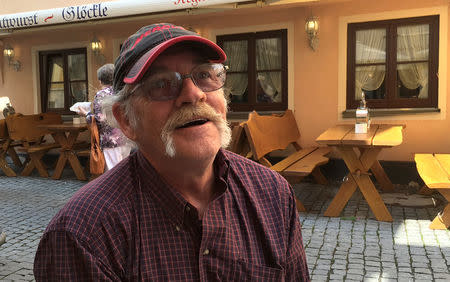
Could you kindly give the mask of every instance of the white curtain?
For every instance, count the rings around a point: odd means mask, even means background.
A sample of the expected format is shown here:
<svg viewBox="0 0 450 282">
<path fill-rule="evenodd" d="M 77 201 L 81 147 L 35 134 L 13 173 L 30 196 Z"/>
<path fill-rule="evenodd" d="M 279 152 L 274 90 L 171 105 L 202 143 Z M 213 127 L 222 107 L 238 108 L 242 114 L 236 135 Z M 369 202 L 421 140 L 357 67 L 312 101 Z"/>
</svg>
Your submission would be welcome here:
<svg viewBox="0 0 450 282">
<path fill-rule="evenodd" d="M 413 25 L 398 27 L 397 30 L 398 37 L 397 42 L 397 58 L 398 62 L 405 61 L 428 61 L 429 53 L 429 24 L 424 24 L 422 25 Z M 401 81 L 406 88 L 411 89 L 421 88 L 418 98 L 428 98 L 428 62 L 421 62 L 423 63 L 398 64 L 398 70 Z"/>
<path fill-rule="evenodd" d="M 226 63 L 229 67 L 230 71 L 247 71 L 248 60 L 247 51 L 247 41 L 228 41 L 224 43 L 224 50 L 227 55 L 227 61 Z M 248 77 L 246 73 L 244 74 L 227 74 L 226 87 L 230 89 L 233 96 L 242 96 L 246 90 L 248 85 Z"/>
<path fill-rule="evenodd" d="M 362 30 L 356 32 L 356 64 L 362 64 L 385 63 L 386 53 L 386 29 L 372 29 L 370 30 Z M 355 72 L 355 99 L 360 101 L 361 97 L 362 89 L 371 91 L 379 88 L 383 82 L 385 77 L 385 65 L 373 65 L 371 66 L 366 66 L 356 67 Z"/>
<path fill-rule="evenodd" d="M 281 69 L 281 55 L 282 57 L 281 40 L 278 38 L 269 38 L 267 39 L 262 39 L 256 40 L 256 65 L 257 71 L 272 69 Z M 273 71 L 271 72 L 258 72 L 257 80 L 258 80 L 261 87 L 265 93 L 267 95 L 271 98 L 272 102 L 281 102 L 281 85 L 281 71 Z"/>
</svg>

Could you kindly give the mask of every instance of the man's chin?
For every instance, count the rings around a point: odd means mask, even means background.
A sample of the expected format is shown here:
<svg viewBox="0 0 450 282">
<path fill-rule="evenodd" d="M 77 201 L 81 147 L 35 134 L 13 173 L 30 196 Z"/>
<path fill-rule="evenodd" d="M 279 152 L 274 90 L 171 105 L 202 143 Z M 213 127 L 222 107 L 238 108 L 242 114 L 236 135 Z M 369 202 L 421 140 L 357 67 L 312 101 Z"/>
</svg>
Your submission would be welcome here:
<svg viewBox="0 0 450 282">
<path fill-rule="evenodd" d="M 178 141 L 175 137 L 174 139 L 173 149 L 169 149 L 166 145 L 166 154 L 170 157 L 175 159 L 179 158 L 188 159 L 205 159 L 214 158 L 221 146 L 220 141 L 215 138 L 212 140 L 206 140 L 210 138 L 199 139 L 195 140 L 183 139 Z"/>
</svg>

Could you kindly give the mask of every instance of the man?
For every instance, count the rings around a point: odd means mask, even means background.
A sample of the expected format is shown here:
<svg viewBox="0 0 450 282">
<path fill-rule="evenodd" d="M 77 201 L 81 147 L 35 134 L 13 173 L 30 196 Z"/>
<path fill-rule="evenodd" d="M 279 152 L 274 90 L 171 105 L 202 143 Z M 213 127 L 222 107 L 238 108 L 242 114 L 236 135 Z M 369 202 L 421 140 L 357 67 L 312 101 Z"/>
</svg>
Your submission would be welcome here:
<svg viewBox="0 0 450 282">
<path fill-rule="evenodd" d="M 79 190 L 49 224 L 40 243 L 36 256 L 34 270 L 36 280 L 125 281 L 308 281 L 309 277 L 293 192 L 288 183 L 278 174 L 258 164 L 223 149 L 230 141 L 230 132 L 226 120 L 227 103 L 224 95 L 225 67 L 221 64 L 227 58 L 223 51 L 214 43 L 180 27 L 169 24 L 156 24 L 142 28 L 126 40 L 115 63 L 114 92 L 113 114 L 124 134 L 138 145 L 138 151 L 101 176 Z"/>
</svg>

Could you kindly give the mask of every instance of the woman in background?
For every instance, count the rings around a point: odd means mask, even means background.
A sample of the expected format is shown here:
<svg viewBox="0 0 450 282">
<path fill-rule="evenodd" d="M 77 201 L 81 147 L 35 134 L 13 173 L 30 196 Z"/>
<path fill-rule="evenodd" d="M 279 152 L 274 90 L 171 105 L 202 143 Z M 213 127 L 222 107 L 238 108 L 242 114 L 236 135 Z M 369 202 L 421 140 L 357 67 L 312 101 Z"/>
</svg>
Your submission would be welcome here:
<svg viewBox="0 0 450 282">
<path fill-rule="evenodd" d="M 102 89 L 96 93 L 93 103 L 93 111 L 89 112 L 79 106 L 79 112 L 86 117 L 87 123 L 91 123 L 94 118 L 98 128 L 100 141 L 100 145 L 104 155 L 107 170 L 110 169 L 130 154 L 131 147 L 127 145 L 127 139 L 123 134 L 119 128 L 114 128 L 109 125 L 105 115 L 102 112 L 101 100 L 106 97 L 114 94 L 112 87 L 114 71 L 114 64 L 105 64 L 97 70 L 97 77 L 101 84 Z"/>
</svg>

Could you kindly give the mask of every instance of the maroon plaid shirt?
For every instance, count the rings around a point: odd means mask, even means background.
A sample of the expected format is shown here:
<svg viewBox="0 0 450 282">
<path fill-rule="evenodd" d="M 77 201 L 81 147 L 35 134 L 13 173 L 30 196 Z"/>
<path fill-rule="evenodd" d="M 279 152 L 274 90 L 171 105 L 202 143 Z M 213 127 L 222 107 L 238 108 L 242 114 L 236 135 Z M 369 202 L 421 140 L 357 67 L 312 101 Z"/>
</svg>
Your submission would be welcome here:
<svg viewBox="0 0 450 282">
<path fill-rule="evenodd" d="M 51 221 L 42 238 L 35 258 L 34 273 L 37 281 L 216 281 L 310 281 L 302 241 L 300 225 L 292 189 L 280 175 L 256 163 L 220 149 L 215 161 L 216 186 L 222 191 L 209 205 L 200 223 L 195 208 L 184 200 L 182 196 L 163 181 L 139 151 L 100 177 L 81 188 Z"/>
</svg>

